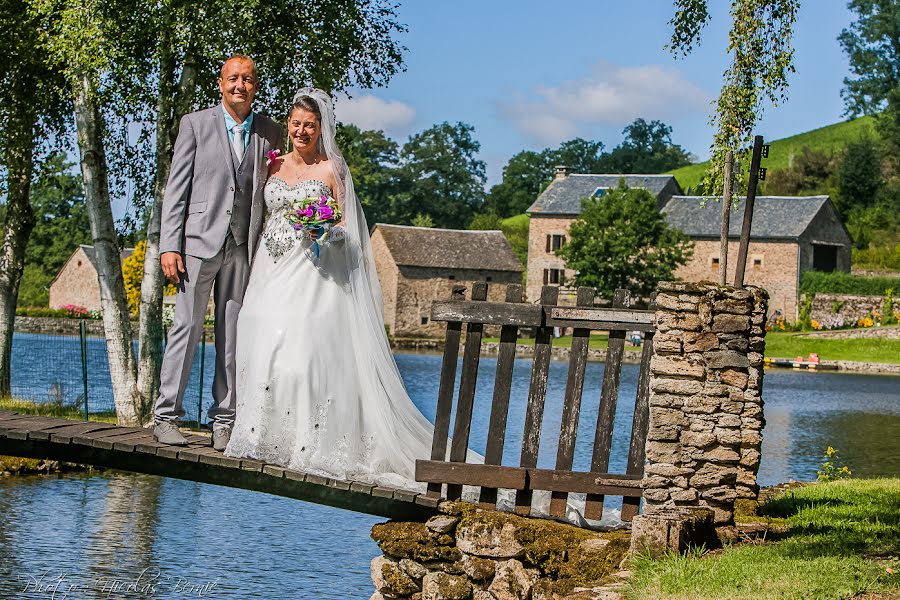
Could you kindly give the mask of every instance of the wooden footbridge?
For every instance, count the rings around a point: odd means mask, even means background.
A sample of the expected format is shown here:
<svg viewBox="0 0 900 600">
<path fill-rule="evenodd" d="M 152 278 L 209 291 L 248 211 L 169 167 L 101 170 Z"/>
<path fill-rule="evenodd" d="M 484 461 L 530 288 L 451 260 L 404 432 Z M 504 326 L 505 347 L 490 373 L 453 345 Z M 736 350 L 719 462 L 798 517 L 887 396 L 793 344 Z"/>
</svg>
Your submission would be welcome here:
<svg viewBox="0 0 900 600">
<path fill-rule="evenodd" d="M 188 434 L 188 446 L 170 446 L 158 443 L 149 429 L 0 412 L 0 454 L 86 464 L 259 491 L 395 519 L 422 520 L 435 512 L 443 498 L 458 499 L 464 485 L 480 487 L 479 503 L 486 508 L 496 506 L 498 488 L 515 490 L 515 511 L 529 514 L 534 490 L 551 491 L 550 516 L 564 517 L 569 493 L 587 494 L 584 516 L 592 520 L 601 517 L 605 496 L 623 496 L 622 519 L 629 520 L 638 512 L 641 495 L 648 416 L 650 365 L 654 327 L 653 310 L 629 310 L 625 292 L 617 291 L 612 308 L 596 308 L 592 291 L 580 287 L 575 307 L 556 306 L 558 288 L 545 286 L 538 306 L 522 303 L 522 285 L 507 285 L 505 302 L 488 302 L 488 285 L 475 282 L 468 300 L 462 287 L 455 288 L 450 301 L 434 303 L 432 319 L 448 322 L 439 392 L 432 455 L 417 462 L 416 479 L 429 485 L 424 494 L 361 482 L 328 478 L 253 460 L 229 458 L 209 446 L 209 436 Z M 555 469 L 538 469 L 537 463 L 554 327 L 573 328 L 573 334 Z M 627 330 L 641 330 L 645 334 L 626 473 L 609 473 L 610 452 L 625 338 Z M 572 469 L 585 377 L 590 330 L 610 331 L 590 470 L 578 473 Z M 492 403 L 485 464 L 466 464 L 466 458 L 484 326 L 501 325 L 501 337 Z M 501 465 L 519 327 L 534 329 L 535 345 L 519 465 Z M 461 375 L 457 391 L 456 377 L 463 324 L 465 328 Z M 455 421 L 450 435 L 454 396 L 456 400 Z"/>
</svg>

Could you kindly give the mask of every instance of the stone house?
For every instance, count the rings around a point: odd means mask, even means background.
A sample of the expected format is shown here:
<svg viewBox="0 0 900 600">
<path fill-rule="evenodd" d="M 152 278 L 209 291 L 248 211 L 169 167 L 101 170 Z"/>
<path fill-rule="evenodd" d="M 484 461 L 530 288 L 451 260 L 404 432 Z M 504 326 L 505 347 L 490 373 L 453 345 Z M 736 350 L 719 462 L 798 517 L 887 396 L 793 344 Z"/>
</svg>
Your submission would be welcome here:
<svg viewBox="0 0 900 600">
<path fill-rule="evenodd" d="M 763 196 L 756 198 L 744 282 L 767 289 L 770 296 L 769 311 L 779 310 L 789 322 L 797 319 L 800 276 L 807 270 L 850 272 L 852 240 L 828 196 L 792 197 Z M 687 234 L 694 242 L 693 254 L 688 263 L 676 271 L 675 276 L 688 282 L 718 281 L 719 275 L 721 220 L 721 203 L 697 196 L 673 196 L 663 209 L 667 222 Z M 727 281 L 733 283 L 744 210 L 744 199 L 740 199 L 730 218 Z"/>
<path fill-rule="evenodd" d="M 672 196 L 681 194 L 682 190 L 673 175 L 570 174 L 565 166 L 556 167 L 556 177 L 526 212 L 530 215 L 529 232 L 526 296 L 529 303 L 538 301 L 542 285 L 560 284 L 562 280 L 574 277 L 574 271 L 566 269 L 563 259 L 554 253 L 566 243 L 569 227 L 580 215 L 582 199 L 588 197 L 602 197 L 608 189 L 616 189 L 623 178 L 628 187 L 645 189 L 657 198 L 658 205 L 661 209 Z M 574 304 L 574 288 L 564 287 L 560 291 L 559 303 L 564 304 Z"/>
<path fill-rule="evenodd" d="M 100 291 L 94 246 L 86 245 L 79 245 L 66 261 L 49 286 L 49 308 L 57 308 L 69 304 L 84 307 L 89 310 L 100 310 Z M 127 248 L 122 250 L 120 257 L 122 262 L 133 253 L 134 248 Z"/>
<path fill-rule="evenodd" d="M 446 323 L 430 321 L 431 304 L 436 300 L 449 299 L 453 285 L 478 281 L 484 281 L 496 284 L 522 283 L 523 268 L 501 231 L 481 231 L 453 230 L 383 224 L 374 225 L 371 240 L 378 275 L 382 288 L 384 319 L 390 335 L 401 337 L 439 337 L 445 335 Z M 505 285 L 490 285 L 488 300 L 501 302 L 505 297 Z"/>
</svg>

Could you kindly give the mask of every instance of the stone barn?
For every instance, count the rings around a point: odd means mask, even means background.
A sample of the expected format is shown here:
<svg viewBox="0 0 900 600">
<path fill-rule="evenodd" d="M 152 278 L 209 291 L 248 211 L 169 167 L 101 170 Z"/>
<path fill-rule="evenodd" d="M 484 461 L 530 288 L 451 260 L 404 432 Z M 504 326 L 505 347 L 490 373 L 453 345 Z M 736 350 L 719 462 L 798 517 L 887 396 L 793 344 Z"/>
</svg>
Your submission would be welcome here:
<svg viewBox="0 0 900 600">
<path fill-rule="evenodd" d="M 529 302 L 538 302 L 542 285 L 559 285 L 563 279 L 574 277 L 574 272 L 566 269 L 563 259 L 555 255 L 556 251 L 566 243 L 569 227 L 580 215 L 582 199 L 588 197 L 602 197 L 608 190 L 617 188 L 623 178 L 628 187 L 645 189 L 655 196 L 659 207 L 663 207 L 673 195 L 681 194 L 682 190 L 673 175 L 569 174 L 567 167 L 559 166 L 554 179 L 527 211 L 530 216 L 526 295 Z M 563 287 L 560 291 L 559 304 L 574 304 L 575 288 Z"/>
<path fill-rule="evenodd" d="M 385 323 L 390 334 L 397 337 L 441 337 L 445 333 L 446 323 L 430 321 L 431 306 L 434 301 L 448 299 L 454 285 L 482 281 L 500 285 L 489 286 L 488 300 L 502 302 L 505 298 L 505 284 L 522 282 L 523 267 L 501 231 L 487 231 L 453 230 L 383 224 L 378 223 L 373 229 L 371 241 L 382 290 Z"/>
<path fill-rule="evenodd" d="M 828 196 L 792 197 L 761 196 L 756 198 L 744 282 L 767 289 L 769 297 L 769 311 L 779 310 L 788 322 L 798 319 L 799 284 L 802 273 L 811 270 L 827 272 L 838 271 L 849 272 L 851 267 L 851 238 Z M 668 223 L 689 235 L 694 242 L 693 255 L 687 264 L 676 271 L 676 277 L 690 282 L 718 281 L 720 259 L 721 203 L 697 196 L 673 196 L 662 210 Z M 730 216 L 727 282 L 733 283 L 745 203 L 742 198 Z"/>
<path fill-rule="evenodd" d="M 100 293 L 94 246 L 86 245 L 79 245 L 60 270 L 49 286 L 49 308 L 58 308 L 69 304 L 83 307 L 89 310 L 100 310 Z M 122 262 L 133 253 L 134 248 L 126 248 L 121 253 Z"/>
</svg>

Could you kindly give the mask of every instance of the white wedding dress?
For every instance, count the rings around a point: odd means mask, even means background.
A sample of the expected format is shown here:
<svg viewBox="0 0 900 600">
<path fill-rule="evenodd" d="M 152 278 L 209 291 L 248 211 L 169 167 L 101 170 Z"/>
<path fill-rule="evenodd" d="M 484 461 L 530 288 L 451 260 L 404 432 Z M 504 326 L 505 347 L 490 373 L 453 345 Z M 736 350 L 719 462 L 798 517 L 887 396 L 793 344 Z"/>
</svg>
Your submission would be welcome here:
<svg viewBox="0 0 900 600">
<path fill-rule="evenodd" d="M 352 239 L 354 228 L 337 228 L 327 236 L 317 257 L 309 239 L 293 230 L 283 218 L 291 200 L 333 193 L 324 182 L 308 180 L 291 185 L 274 176 L 268 179 L 264 192 L 268 216 L 252 268 L 237 327 L 236 376 L 236 421 L 225 456 L 247 457 L 307 472 L 418 490 L 425 486 L 414 481 L 415 460 L 430 458 L 433 427 L 408 398 L 388 347 L 385 361 L 366 336 L 354 330 L 360 322 L 346 255 L 347 245 L 361 241 Z"/>
</svg>

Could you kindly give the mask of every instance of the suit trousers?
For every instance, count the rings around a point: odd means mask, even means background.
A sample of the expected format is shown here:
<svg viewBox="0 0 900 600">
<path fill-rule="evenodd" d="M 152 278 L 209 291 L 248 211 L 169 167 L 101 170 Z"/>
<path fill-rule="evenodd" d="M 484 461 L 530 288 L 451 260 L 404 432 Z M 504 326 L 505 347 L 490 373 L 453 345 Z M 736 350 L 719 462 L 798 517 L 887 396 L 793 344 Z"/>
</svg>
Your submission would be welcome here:
<svg viewBox="0 0 900 600">
<path fill-rule="evenodd" d="M 155 407 L 155 421 L 176 421 L 184 416 L 183 402 L 196 348 L 201 336 L 210 294 L 214 292 L 215 310 L 215 323 L 214 328 L 216 359 L 212 390 L 214 402 L 208 412 L 209 422 L 230 428 L 234 424 L 236 383 L 235 362 L 237 320 L 249 278 L 250 268 L 246 244 L 237 244 L 229 232 L 221 250 L 213 258 L 203 259 L 188 255 L 184 256 L 185 270 L 176 297 L 173 324 L 169 331 L 161 370 L 160 391 Z"/>
</svg>

